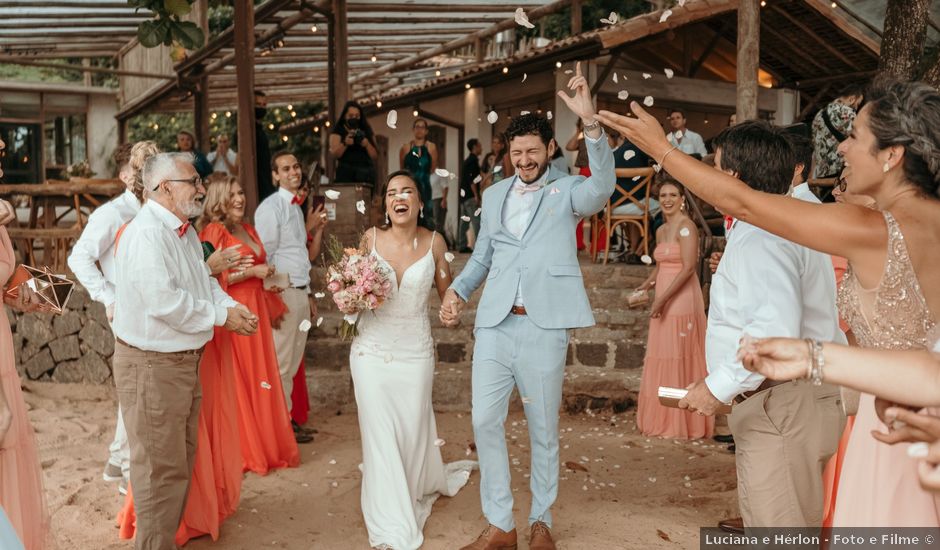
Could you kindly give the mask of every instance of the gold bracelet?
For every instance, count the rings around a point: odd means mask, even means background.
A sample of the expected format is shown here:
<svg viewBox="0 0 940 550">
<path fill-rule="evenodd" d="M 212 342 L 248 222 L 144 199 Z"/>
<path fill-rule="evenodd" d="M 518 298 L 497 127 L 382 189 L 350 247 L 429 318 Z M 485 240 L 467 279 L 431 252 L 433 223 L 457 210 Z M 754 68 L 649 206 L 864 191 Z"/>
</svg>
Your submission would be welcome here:
<svg viewBox="0 0 940 550">
<path fill-rule="evenodd" d="M 673 146 L 670 150 L 665 153 L 662 158 L 659 162 L 658 164 L 662 170 L 663 167 L 664 169 L 664 163 L 669 154 L 673 152 L 678 149 L 678 146 Z"/>
</svg>

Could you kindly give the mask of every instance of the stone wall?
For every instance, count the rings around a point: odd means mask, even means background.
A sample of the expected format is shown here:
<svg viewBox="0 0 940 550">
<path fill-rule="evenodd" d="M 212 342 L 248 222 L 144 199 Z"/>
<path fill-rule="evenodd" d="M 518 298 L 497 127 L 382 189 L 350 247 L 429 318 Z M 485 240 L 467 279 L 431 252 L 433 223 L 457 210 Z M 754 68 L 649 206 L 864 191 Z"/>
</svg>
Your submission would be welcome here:
<svg viewBox="0 0 940 550">
<path fill-rule="evenodd" d="M 85 382 L 98 384 L 107 382 L 111 376 L 110 359 L 114 351 L 114 339 L 107 320 L 104 307 L 99 303 L 91 301 L 86 291 L 76 284 L 66 310 L 62 315 L 29 313 L 23 314 L 5 308 L 12 328 L 17 371 L 22 378 L 33 380 L 49 380 L 57 382 Z"/>
</svg>

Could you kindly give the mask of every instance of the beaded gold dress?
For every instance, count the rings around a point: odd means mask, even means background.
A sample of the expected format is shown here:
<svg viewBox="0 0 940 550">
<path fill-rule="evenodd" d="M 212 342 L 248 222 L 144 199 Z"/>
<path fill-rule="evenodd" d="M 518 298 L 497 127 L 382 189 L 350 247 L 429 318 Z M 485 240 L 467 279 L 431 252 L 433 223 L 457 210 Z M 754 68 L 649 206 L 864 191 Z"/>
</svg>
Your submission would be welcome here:
<svg viewBox="0 0 940 550">
<path fill-rule="evenodd" d="M 886 445 L 875 440 L 870 434 L 871 430 L 887 431 L 874 412 L 874 396 L 863 393 L 842 469 L 833 527 L 940 527 L 940 500 L 920 487 L 917 472 L 917 462 L 907 456 L 907 444 Z M 838 304 L 841 315 L 851 328 L 861 347 L 896 350 L 923 349 L 928 346 L 928 335 L 936 325 L 934 316 L 929 310 L 911 263 L 904 237 L 897 222 L 889 212 L 883 212 L 888 231 L 888 247 L 885 270 L 878 286 L 873 289 L 863 289 L 850 266 L 838 293 Z M 940 414 L 940 409 L 928 409 L 934 414 Z"/>
</svg>

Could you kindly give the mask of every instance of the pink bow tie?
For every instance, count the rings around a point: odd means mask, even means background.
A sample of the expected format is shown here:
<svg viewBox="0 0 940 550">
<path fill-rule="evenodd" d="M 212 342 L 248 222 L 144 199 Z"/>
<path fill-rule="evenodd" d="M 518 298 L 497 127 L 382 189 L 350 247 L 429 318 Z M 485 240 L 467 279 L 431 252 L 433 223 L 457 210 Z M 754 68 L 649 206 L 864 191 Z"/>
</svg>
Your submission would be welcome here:
<svg viewBox="0 0 940 550">
<path fill-rule="evenodd" d="M 541 189 L 541 187 L 538 183 L 526 184 L 522 182 L 517 180 L 513 186 L 513 190 L 519 194 L 523 195 L 528 192 L 535 192 Z"/>
</svg>

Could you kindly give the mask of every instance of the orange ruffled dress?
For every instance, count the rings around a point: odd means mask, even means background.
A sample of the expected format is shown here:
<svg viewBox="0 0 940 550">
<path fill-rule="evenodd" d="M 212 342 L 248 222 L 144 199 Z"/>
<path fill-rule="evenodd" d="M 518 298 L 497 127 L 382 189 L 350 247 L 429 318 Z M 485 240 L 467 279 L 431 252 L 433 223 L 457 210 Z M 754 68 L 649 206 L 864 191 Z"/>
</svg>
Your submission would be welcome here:
<svg viewBox="0 0 940 550">
<path fill-rule="evenodd" d="M 263 475 L 272 469 L 299 466 L 300 458 L 281 383 L 274 343 L 271 321 L 282 316 L 287 309 L 278 295 L 264 290 L 262 280 L 252 278 L 233 284 L 228 284 L 228 271 L 220 275 L 220 284 L 234 300 L 246 306 L 259 317 L 258 331 L 250 336 L 231 335 L 235 380 L 235 393 L 237 397 L 241 452 L 245 469 Z M 242 254 L 252 256 L 256 265 L 266 263 L 266 253 L 254 228 L 248 224 L 242 224 L 259 251 L 256 255 L 252 249 L 229 232 L 221 223 L 210 223 L 200 232 L 200 239 L 210 243 L 218 250 L 238 245 Z"/>
<path fill-rule="evenodd" d="M 16 370 L 12 334 L 6 313 L 0 308 L 0 389 L 4 394 L 12 415 L 12 424 L 0 443 L 0 504 L 26 550 L 39 550 L 44 547 L 49 535 L 49 518 L 45 504 L 41 469 L 34 432 L 28 418 L 20 380 Z M 15 265 L 14 250 L 5 228 L 0 225 L 0 293 L 14 271 Z"/>
<path fill-rule="evenodd" d="M 637 410 L 637 426 L 644 435 L 688 439 L 710 438 L 714 430 L 714 418 L 690 413 L 684 410 L 664 406 L 659 403 L 657 390 L 660 386 L 683 388 L 706 376 L 705 343 L 706 318 L 702 293 L 697 277 L 693 275 L 667 303 L 660 318 L 651 318 Z M 682 269 L 679 243 L 659 243 L 653 252 L 659 268 L 654 288 L 665 291 Z"/>
</svg>

